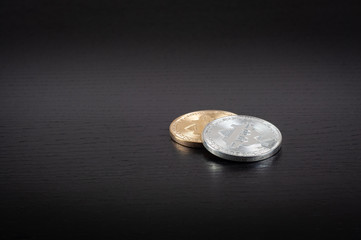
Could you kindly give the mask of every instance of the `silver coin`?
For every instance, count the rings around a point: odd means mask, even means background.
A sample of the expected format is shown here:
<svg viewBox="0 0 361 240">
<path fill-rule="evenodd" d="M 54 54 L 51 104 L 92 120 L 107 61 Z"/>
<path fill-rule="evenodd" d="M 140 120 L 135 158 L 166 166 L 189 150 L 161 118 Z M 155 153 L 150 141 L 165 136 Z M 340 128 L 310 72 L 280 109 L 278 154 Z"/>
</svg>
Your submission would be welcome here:
<svg viewBox="0 0 361 240">
<path fill-rule="evenodd" d="M 205 127 L 202 133 L 202 141 L 205 148 L 215 155 L 222 158 L 229 160 L 245 162 L 251 162 L 265 159 L 277 153 L 281 146 L 282 138 L 281 133 L 277 127 L 267 121 L 256 117 L 241 115 L 224 117 L 214 120 Z"/>
</svg>

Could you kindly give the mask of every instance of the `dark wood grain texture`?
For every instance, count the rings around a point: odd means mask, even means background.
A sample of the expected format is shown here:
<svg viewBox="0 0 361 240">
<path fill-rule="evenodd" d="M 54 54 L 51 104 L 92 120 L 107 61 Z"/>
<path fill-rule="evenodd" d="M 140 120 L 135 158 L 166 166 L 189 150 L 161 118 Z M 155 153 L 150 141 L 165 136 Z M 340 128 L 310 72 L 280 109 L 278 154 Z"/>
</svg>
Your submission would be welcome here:
<svg viewBox="0 0 361 240">
<path fill-rule="evenodd" d="M 300 34 L 267 34 L 279 26 L 275 22 L 265 26 L 261 35 L 230 34 L 237 26 L 223 28 L 221 23 L 211 22 L 220 34 L 215 36 L 209 28 L 198 35 L 194 35 L 205 24 L 192 28 L 192 22 L 173 20 L 178 28 L 168 33 L 167 15 L 160 15 L 160 23 L 154 28 L 147 22 L 147 33 L 129 35 L 131 26 L 124 36 L 115 34 L 101 35 L 133 21 L 110 25 L 115 20 L 106 14 L 101 15 L 106 24 L 96 25 L 96 19 L 88 18 L 98 31 L 92 31 L 89 22 L 86 38 L 81 38 L 82 22 L 76 22 L 74 28 L 80 32 L 68 30 L 76 16 L 75 12 L 65 27 L 50 12 L 45 19 L 54 20 L 37 27 L 37 14 L 27 15 L 25 10 L 23 20 L 6 19 L 21 23 L 30 15 L 33 20 L 21 27 L 33 26 L 26 34 L 19 34 L 15 24 L 13 37 L 1 42 L 0 67 L 0 210 L 1 214 L 0 237 L 4 239 L 68 239 L 84 237 L 102 239 L 143 239 L 151 237 L 173 239 L 216 239 L 269 238 L 273 237 L 297 239 L 338 236 L 344 239 L 359 239 L 361 231 L 361 110 L 361 53 L 358 38 L 352 35 L 351 27 L 346 28 L 344 35 L 308 35 L 306 30 Z M 204 149 L 193 149 L 180 146 L 169 138 L 168 127 L 172 120 L 185 113 L 203 109 L 219 109 L 262 118 L 275 124 L 283 133 L 283 147 L 275 157 L 257 163 L 243 164 L 225 161 L 211 155 Z M 191 30 L 187 36 L 179 37 L 175 32 L 183 27 Z M 140 33 L 142 21 L 133 24 Z M 163 29 L 169 35 L 164 36 L 155 30 Z M 189 12 L 195 22 L 202 19 Z M 52 35 L 59 30 L 67 36 Z M 31 30 L 39 30 L 34 38 Z M 7 9 L 17 8 L 10 4 Z M 227 21 L 235 20 L 231 15 Z"/>
<path fill-rule="evenodd" d="M 289 46 L 275 42 L 272 46 L 252 44 L 189 46 L 179 44 L 166 46 L 152 45 L 126 45 L 92 48 L 88 46 L 58 49 L 53 46 L 4 50 L 1 85 L 0 154 L 1 218 L 7 223 L 1 227 L 5 238 L 44 238 L 62 236 L 134 237 L 163 236 L 184 238 L 193 237 L 218 237 L 229 234 L 235 237 L 279 235 L 308 236 L 313 234 L 357 236 L 360 232 L 360 174 L 361 166 L 360 87 L 361 67 L 359 57 L 346 47 L 336 52 L 326 48 L 317 53 L 305 46 Z M 272 159 L 252 164 L 242 164 L 223 161 L 209 154 L 206 150 L 185 148 L 172 142 L 169 137 L 168 126 L 173 119 L 182 114 L 199 109 L 222 109 L 238 113 L 257 116 L 271 121 L 282 131 L 284 140 L 281 152 Z"/>
</svg>

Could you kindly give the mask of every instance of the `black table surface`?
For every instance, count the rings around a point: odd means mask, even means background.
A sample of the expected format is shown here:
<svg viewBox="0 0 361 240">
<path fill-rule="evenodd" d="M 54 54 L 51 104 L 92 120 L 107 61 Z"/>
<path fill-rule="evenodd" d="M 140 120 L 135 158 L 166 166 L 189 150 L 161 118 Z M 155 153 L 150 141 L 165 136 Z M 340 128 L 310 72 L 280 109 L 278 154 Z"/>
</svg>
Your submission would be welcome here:
<svg viewBox="0 0 361 240">
<path fill-rule="evenodd" d="M 297 238 L 323 236 L 359 237 L 361 232 L 361 108 L 361 57 L 358 39 L 351 36 L 340 39 L 328 36 L 286 35 L 216 37 L 188 35 L 182 38 L 174 36 L 148 38 L 140 36 L 130 38 L 93 36 L 89 39 L 73 38 L 69 35 L 63 39 L 27 34 L 28 38 L 17 38 L 16 42 L 8 41 L 1 46 L 0 119 L 0 205 L 1 215 L 0 236 L 4 239 L 39 239 L 95 237 L 102 239 L 136 239 L 154 237 L 165 237 L 172 239 L 243 237 L 261 238 L 275 236 Z M 174 143 L 169 137 L 168 126 L 176 117 L 189 112 L 204 109 L 218 109 L 262 118 L 275 124 L 283 134 L 282 150 L 272 158 L 254 163 L 241 163 L 226 161 L 213 156 L 204 149 L 192 149 Z"/>
</svg>

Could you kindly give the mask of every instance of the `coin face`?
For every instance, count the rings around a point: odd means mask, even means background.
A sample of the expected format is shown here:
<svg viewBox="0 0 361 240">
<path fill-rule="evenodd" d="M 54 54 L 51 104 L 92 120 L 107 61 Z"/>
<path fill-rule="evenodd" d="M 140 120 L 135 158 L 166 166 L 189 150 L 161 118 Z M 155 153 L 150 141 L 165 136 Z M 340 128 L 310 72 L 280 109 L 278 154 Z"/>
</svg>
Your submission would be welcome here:
<svg viewBox="0 0 361 240">
<path fill-rule="evenodd" d="M 217 119 L 209 123 L 204 129 L 202 134 L 203 144 L 210 152 L 219 157 L 229 160 L 245 162 L 250 162 L 262 160 L 272 156 L 281 148 L 282 136 L 277 127 L 270 123 L 262 119 L 250 116 L 240 115 L 235 116 L 229 116 Z"/>
<path fill-rule="evenodd" d="M 170 125 L 169 129 L 171 138 L 176 142 L 185 146 L 192 147 L 203 147 L 202 140 L 201 138 L 204 127 L 210 122 L 221 117 L 230 116 L 236 114 L 230 112 L 218 110 L 204 110 L 202 111 L 198 111 L 185 114 L 175 119 Z"/>
</svg>

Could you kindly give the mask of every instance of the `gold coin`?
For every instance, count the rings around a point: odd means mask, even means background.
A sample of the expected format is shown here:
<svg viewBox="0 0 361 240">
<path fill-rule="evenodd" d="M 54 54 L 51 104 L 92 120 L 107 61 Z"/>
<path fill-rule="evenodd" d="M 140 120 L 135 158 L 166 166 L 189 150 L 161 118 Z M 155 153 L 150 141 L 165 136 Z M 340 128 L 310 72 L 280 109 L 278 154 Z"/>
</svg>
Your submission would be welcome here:
<svg viewBox="0 0 361 240">
<path fill-rule="evenodd" d="M 218 110 L 201 110 L 203 111 L 198 111 L 185 114 L 175 119 L 170 125 L 169 129 L 171 138 L 176 142 L 182 145 L 189 147 L 203 147 L 201 136 L 204 128 L 208 123 L 216 119 L 223 117 L 233 115 L 237 115 L 230 112 Z"/>
</svg>

